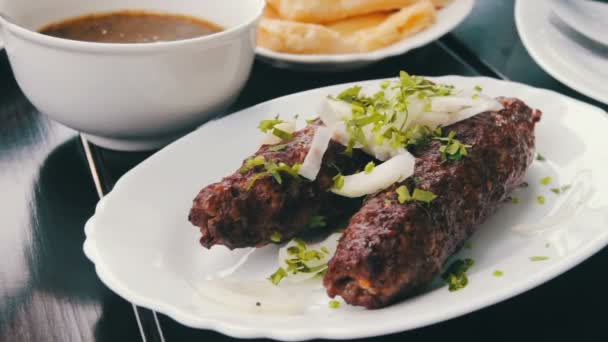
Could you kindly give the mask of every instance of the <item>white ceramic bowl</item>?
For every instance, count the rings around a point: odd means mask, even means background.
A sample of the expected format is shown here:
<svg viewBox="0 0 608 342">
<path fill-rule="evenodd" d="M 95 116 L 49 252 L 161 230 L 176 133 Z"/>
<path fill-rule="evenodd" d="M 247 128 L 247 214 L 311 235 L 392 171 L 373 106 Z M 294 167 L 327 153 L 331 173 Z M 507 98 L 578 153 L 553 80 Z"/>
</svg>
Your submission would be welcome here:
<svg viewBox="0 0 608 342">
<path fill-rule="evenodd" d="M 256 27 L 265 5 L 265 0 L 102 0 L 0 0 L 0 11 L 12 19 L 10 23 L 0 17 L 1 36 L 17 81 L 24 93 L 37 108 L 57 121 L 84 133 L 92 142 L 108 148 L 122 150 L 140 150 L 160 147 L 191 130 L 231 103 L 236 97 L 248 78 L 255 55 Z M 46 24 L 85 14 L 113 11 L 121 9 L 140 9 L 196 16 L 221 25 L 226 30 L 208 36 L 186 40 L 148 44 L 115 44 L 83 42 L 50 37 L 35 32 Z"/>
</svg>

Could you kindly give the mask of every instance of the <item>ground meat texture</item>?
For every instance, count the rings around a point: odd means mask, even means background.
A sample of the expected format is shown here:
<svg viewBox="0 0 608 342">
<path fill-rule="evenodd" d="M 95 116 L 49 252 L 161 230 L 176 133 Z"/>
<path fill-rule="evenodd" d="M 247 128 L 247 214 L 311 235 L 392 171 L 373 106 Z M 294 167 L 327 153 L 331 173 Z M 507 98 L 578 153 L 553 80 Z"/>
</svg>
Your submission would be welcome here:
<svg viewBox="0 0 608 342">
<path fill-rule="evenodd" d="M 289 174 L 281 173 L 282 185 L 270 176 L 265 176 L 257 180 L 251 188 L 247 189 L 253 177 L 263 170 L 262 166 L 244 173 L 238 171 L 219 182 L 203 188 L 194 201 L 189 217 L 192 224 L 199 227 L 202 234 L 200 241 L 203 246 L 209 248 L 214 245 L 224 245 L 231 249 L 255 246 L 259 247 L 270 243 L 273 233 L 279 233 L 284 242 L 307 229 L 314 214 L 324 216 L 330 224 L 342 218 L 347 218 L 361 206 L 360 200 L 347 199 L 336 195 L 328 191 L 333 185 L 333 178 L 339 171 L 348 174 L 363 168 L 370 158 L 356 150 L 351 157 L 344 153 L 344 147 L 332 141 L 323 159 L 323 166 L 315 181 L 311 182 L 300 177 L 295 178 Z M 285 143 L 283 149 L 272 151 L 270 145 L 263 145 L 254 156 L 260 156 L 277 163 L 282 162 L 290 166 L 303 162 L 307 154 L 316 129 L 320 123 L 316 122 L 295 133 L 293 139 Z"/>
<path fill-rule="evenodd" d="M 505 108 L 498 112 L 486 112 L 445 128 L 443 132 L 456 131 L 458 140 L 473 147 L 469 149 L 469 155 L 458 161 L 443 161 L 439 148 L 442 144 L 437 140 L 411 151 L 416 157 L 415 175 L 407 180 L 369 198 L 360 210 L 351 219 L 341 239 L 324 279 L 324 284 L 330 297 L 341 296 L 347 303 L 372 309 L 383 307 L 412 294 L 423 287 L 439 274 L 446 260 L 461 247 L 474 230 L 475 226 L 481 223 L 499 207 L 522 182 L 526 171 L 533 160 L 535 123 L 540 120 L 540 112 L 531 109 L 519 100 L 500 98 Z M 411 201 L 399 204 L 395 190 L 399 185 L 407 185 L 411 192 L 414 187 L 433 192 L 438 197 L 429 204 Z"/>
</svg>

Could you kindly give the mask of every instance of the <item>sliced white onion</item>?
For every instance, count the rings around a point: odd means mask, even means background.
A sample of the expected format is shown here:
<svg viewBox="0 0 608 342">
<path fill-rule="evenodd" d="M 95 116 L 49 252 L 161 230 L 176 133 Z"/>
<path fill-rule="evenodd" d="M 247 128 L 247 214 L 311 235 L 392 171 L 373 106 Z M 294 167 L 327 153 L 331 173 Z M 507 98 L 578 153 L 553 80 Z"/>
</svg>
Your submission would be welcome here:
<svg viewBox="0 0 608 342">
<path fill-rule="evenodd" d="M 431 128 L 435 128 L 441 125 L 445 127 L 458 122 L 488 111 L 497 111 L 502 109 L 502 105 L 496 100 L 486 96 L 481 95 L 477 98 L 452 96 L 448 97 L 437 97 L 432 99 L 432 111 L 425 113 L 418 118 L 418 124 L 426 125 Z"/>
<path fill-rule="evenodd" d="M 321 167 L 322 163 L 323 157 L 329 145 L 332 135 L 331 129 L 327 127 L 318 127 L 316 130 L 311 143 L 310 148 L 299 170 L 300 175 L 310 180 L 315 180 Z"/>
<path fill-rule="evenodd" d="M 332 126 L 332 139 L 337 142 L 345 146 L 348 144 L 350 138 L 349 135 L 346 130 L 346 125 L 344 122 L 340 122 Z"/>
<path fill-rule="evenodd" d="M 278 137 L 273 134 L 271 129 L 264 136 L 260 142 L 261 145 L 272 145 L 280 143 L 282 140 Z M 291 121 L 286 121 L 276 125 L 274 127 L 280 130 L 284 131 L 288 133 L 294 133 L 296 129 L 296 124 L 295 120 L 289 120 Z"/>
<path fill-rule="evenodd" d="M 494 99 L 489 98 L 485 99 L 479 99 L 479 102 L 468 108 L 459 111 L 456 115 L 457 121 L 453 121 L 455 122 L 462 121 L 469 118 L 482 113 L 489 111 L 498 111 L 504 108 L 503 107 L 502 104 Z"/>
<path fill-rule="evenodd" d="M 341 122 L 343 118 L 352 116 L 352 107 L 349 103 L 342 101 L 336 100 L 332 98 L 327 98 L 322 101 L 322 104 L 320 110 L 319 108 L 320 118 L 326 126 L 333 126 Z"/>
<path fill-rule="evenodd" d="M 403 153 L 393 157 L 385 162 L 375 167 L 371 173 L 362 172 L 344 177 L 344 184 L 341 189 L 332 189 L 331 191 L 341 196 L 353 198 L 375 193 L 385 189 L 397 182 L 404 180 L 414 174 L 415 160 L 414 156 L 404 151 Z"/>
<path fill-rule="evenodd" d="M 335 253 L 340 238 L 343 233 L 332 233 L 325 239 L 319 242 L 308 244 L 308 250 L 314 250 L 319 251 L 325 256 L 321 259 L 315 259 L 305 262 L 307 267 L 312 268 L 324 265 L 332 258 Z M 285 246 L 279 249 L 278 257 L 280 266 L 286 269 L 289 267 L 285 261 L 293 257 L 287 251 L 289 247 L 297 246 L 297 243 L 292 240 Z M 294 274 L 290 273 L 288 275 L 283 281 L 292 282 L 301 282 L 315 277 L 321 270 L 316 273 L 298 273 Z M 325 247 L 329 253 L 322 252 L 320 247 Z"/>
<path fill-rule="evenodd" d="M 467 98 L 459 96 L 441 96 L 431 98 L 431 111 L 436 112 L 450 113 L 454 113 L 471 106 L 475 103 L 475 100 L 470 97 Z"/>
</svg>

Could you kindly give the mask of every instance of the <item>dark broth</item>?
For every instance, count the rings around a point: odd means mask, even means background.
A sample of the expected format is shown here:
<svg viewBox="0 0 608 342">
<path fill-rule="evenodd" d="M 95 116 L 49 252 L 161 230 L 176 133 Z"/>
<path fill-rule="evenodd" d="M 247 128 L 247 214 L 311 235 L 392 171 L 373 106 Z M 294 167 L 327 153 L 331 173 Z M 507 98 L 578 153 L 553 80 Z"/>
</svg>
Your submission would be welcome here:
<svg viewBox="0 0 608 342">
<path fill-rule="evenodd" d="M 105 43 L 150 43 L 164 41 L 173 41 L 194 38 L 209 35 L 221 31 L 221 27 L 208 21 L 194 17 L 182 15 L 157 13 L 135 10 L 124 10 L 115 12 L 95 14 L 74 18 L 51 24 L 38 31 L 43 34 L 56 37 L 81 41 Z"/>
</svg>

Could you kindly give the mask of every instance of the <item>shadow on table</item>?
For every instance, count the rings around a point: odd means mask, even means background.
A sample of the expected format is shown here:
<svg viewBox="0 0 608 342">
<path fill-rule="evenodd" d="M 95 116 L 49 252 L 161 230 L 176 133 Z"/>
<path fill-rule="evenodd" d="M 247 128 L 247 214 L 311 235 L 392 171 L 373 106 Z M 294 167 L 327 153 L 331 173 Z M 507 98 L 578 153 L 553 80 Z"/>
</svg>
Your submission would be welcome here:
<svg viewBox="0 0 608 342">
<path fill-rule="evenodd" d="M 9 298 L 7 308 L 0 308 L 9 324 L 19 324 L 21 329 L 42 329 L 51 319 L 65 326 L 52 327 L 58 330 L 72 330 L 72 334 L 76 333 L 85 336 L 93 334 L 98 341 L 137 341 L 140 336 L 131 305 L 110 291 L 101 283 L 94 270 L 94 266 L 84 255 L 82 248 L 85 237 L 84 232 L 84 224 L 92 214 L 98 198 L 84 159 L 79 139 L 71 139 L 54 150 L 42 164 L 33 191 L 31 205 L 31 238 L 30 247 L 26 249 L 27 268 L 21 271 L 30 275 L 22 288 Z M 28 319 L 49 320 L 38 324 L 34 321 L 27 322 L 13 321 L 21 312 L 27 312 Z M 48 331 L 34 332 L 27 336 L 44 336 Z M 48 315 L 55 315 L 58 317 L 45 317 Z M 58 312 L 49 312 L 51 308 Z"/>
</svg>

